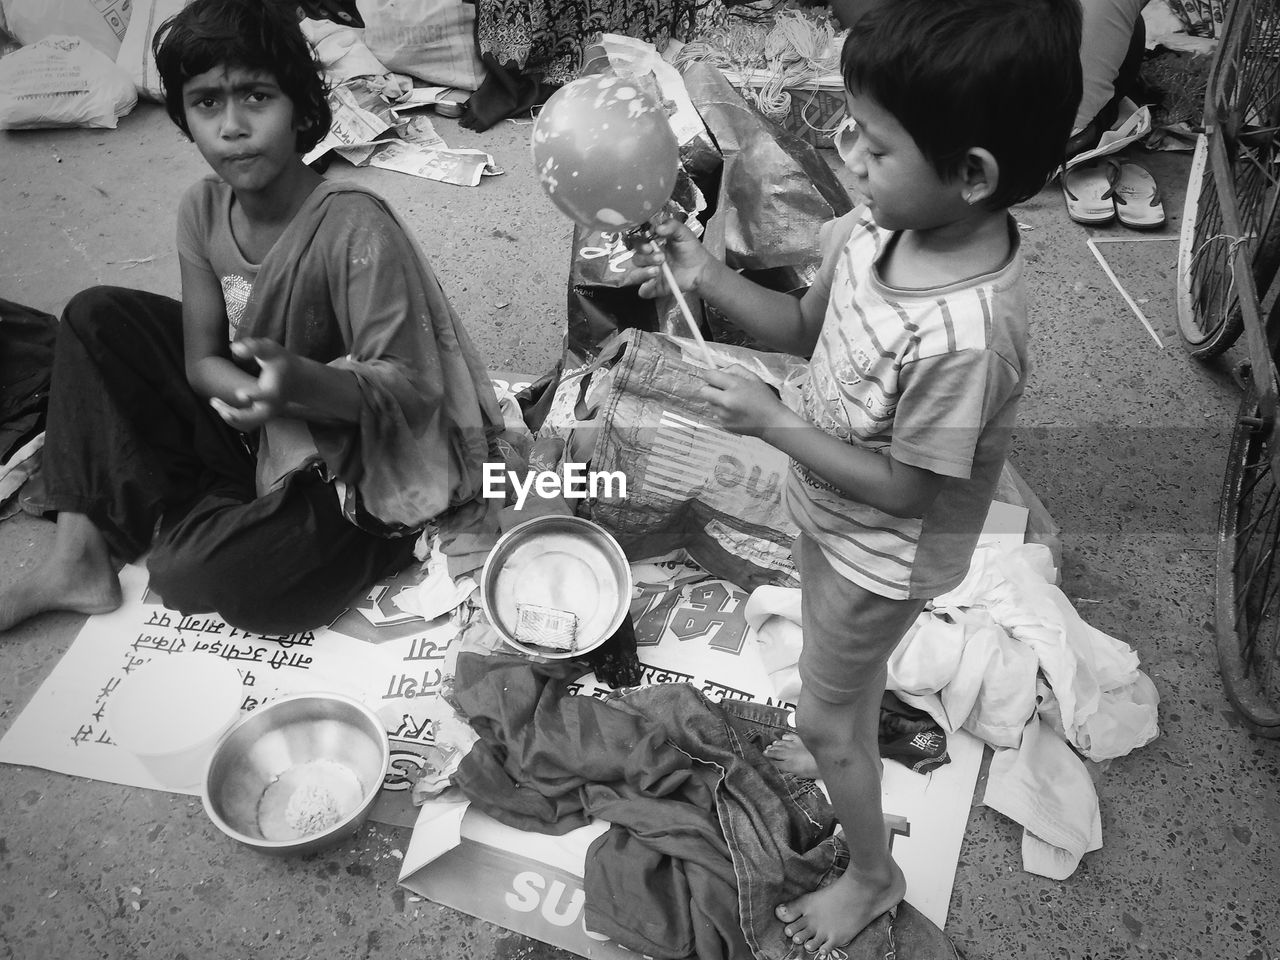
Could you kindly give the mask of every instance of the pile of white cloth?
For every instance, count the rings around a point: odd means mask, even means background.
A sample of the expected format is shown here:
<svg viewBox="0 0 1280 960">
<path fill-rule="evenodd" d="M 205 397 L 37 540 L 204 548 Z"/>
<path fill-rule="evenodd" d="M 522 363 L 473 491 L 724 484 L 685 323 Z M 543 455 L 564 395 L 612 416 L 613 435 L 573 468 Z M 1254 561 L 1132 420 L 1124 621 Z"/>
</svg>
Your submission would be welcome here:
<svg viewBox="0 0 1280 960">
<path fill-rule="evenodd" d="M 967 578 L 923 613 L 890 658 L 888 687 L 906 702 L 928 711 L 946 731 L 967 730 L 995 748 L 983 802 L 1023 826 L 1023 868 L 1054 879 L 1065 879 L 1075 870 L 1084 854 L 1102 846 L 1098 797 L 1084 760 L 1103 761 L 1124 755 L 1156 738 L 1158 694 L 1131 647 L 1084 622 L 1058 587 L 1050 551 L 1040 544 L 984 543 L 976 550 Z M 746 610 L 780 698 L 794 700 L 800 685 L 795 666 L 800 646 L 799 590 L 764 586 L 753 592 Z"/>
</svg>

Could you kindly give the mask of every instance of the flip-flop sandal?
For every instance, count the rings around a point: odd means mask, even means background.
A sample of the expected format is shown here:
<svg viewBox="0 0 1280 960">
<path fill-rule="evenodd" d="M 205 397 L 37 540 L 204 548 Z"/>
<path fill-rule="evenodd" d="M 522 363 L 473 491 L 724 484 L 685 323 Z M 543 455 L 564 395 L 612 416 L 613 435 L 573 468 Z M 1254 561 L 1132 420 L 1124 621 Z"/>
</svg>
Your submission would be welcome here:
<svg viewBox="0 0 1280 960">
<path fill-rule="evenodd" d="M 1061 182 L 1068 215 L 1076 222 L 1088 225 L 1101 225 L 1111 222 L 1116 216 L 1116 208 L 1113 201 L 1114 187 L 1117 176 L 1116 165 L 1109 160 L 1098 163 L 1086 163 L 1073 167 L 1062 174 Z"/>
<path fill-rule="evenodd" d="M 1133 162 L 1121 162 L 1119 166 L 1118 176 L 1114 190 L 1114 203 L 1117 216 L 1122 225 L 1135 229 L 1153 229 L 1165 224 L 1166 218 L 1159 187 L 1151 173 L 1145 167 Z"/>
</svg>

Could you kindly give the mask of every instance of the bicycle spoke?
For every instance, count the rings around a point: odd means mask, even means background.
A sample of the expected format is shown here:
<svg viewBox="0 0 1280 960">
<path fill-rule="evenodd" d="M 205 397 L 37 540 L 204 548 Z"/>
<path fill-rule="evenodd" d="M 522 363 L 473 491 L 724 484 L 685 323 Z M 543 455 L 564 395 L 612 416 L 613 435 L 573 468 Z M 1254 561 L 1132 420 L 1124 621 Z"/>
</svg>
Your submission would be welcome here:
<svg viewBox="0 0 1280 960">
<path fill-rule="evenodd" d="M 1280 620 L 1274 614 L 1280 592 L 1280 577 L 1275 577 L 1277 548 L 1280 543 L 1280 493 L 1272 480 L 1267 444 L 1257 443 L 1258 459 L 1251 463 L 1246 452 L 1243 478 L 1237 495 L 1236 572 L 1235 606 L 1244 623 L 1237 622 L 1240 654 L 1247 675 L 1250 671 L 1258 639 L 1270 619 L 1273 632 Z M 1253 494 L 1265 480 L 1269 482 L 1261 491 L 1261 503 Z"/>
</svg>

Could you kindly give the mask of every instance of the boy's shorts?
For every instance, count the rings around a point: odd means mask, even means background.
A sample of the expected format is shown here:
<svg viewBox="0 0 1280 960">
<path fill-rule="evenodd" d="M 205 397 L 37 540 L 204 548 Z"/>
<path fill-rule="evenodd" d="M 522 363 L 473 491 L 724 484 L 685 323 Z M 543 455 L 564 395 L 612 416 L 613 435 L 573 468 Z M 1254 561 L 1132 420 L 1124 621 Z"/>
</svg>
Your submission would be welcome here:
<svg viewBox="0 0 1280 960">
<path fill-rule="evenodd" d="M 798 667 L 803 689 L 829 703 L 849 703 L 863 693 L 867 676 L 885 666 L 892 652 L 924 608 L 927 599 L 891 599 L 875 594 L 845 578 L 832 567 L 818 543 L 802 533 L 796 540 L 795 553 L 800 575 L 803 643 Z"/>
</svg>

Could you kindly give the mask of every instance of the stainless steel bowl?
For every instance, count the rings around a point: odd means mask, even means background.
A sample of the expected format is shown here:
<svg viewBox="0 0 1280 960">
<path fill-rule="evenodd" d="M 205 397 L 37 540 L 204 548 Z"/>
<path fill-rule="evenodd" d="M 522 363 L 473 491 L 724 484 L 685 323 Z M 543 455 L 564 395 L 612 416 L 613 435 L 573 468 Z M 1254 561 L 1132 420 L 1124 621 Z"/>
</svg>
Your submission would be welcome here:
<svg viewBox="0 0 1280 960">
<path fill-rule="evenodd" d="M 617 630 L 629 610 L 632 588 L 630 565 L 620 545 L 604 528 L 588 520 L 571 516 L 547 515 L 528 520 L 504 534 L 491 551 L 481 572 L 480 589 L 482 607 L 494 628 L 505 641 L 520 652 L 551 659 L 575 658 L 601 645 Z M 574 650 L 562 650 L 523 642 L 518 635 L 518 609 L 525 603 L 573 613 L 577 619 L 577 635 Z"/>
<path fill-rule="evenodd" d="M 283 697 L 253 711 L 228 731 L 214 749 L 204 779 L 202 799 L 205 811 L 221 832 L 250 847 L 271 854 L 304 854 L 323 849 L 353 834 L 367 817 L 388 769 L 390 750 L 386 730 L 376 715 L 361 703 L 342 695 L 312 693 Z M 301 771 L 313 782 L 325 775 L 337 775 L 330 797 L 342 796 L 346 803 L 332 802 L 325 811 L 340 818 L 317 832 L 280 839 L 267 839 L 260 819 L 268 815 L 263 799 L 271 788 L 273 798 L 280 798 L 286 785 L 294 783 Z M 306 782 L 305 790 L 326 791 L 325 785 Z M 268 828 L 267 834 L 279 835 L 281 831 Z"/>
</svg>

